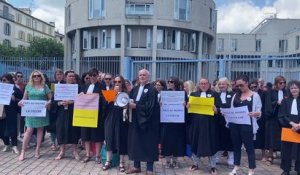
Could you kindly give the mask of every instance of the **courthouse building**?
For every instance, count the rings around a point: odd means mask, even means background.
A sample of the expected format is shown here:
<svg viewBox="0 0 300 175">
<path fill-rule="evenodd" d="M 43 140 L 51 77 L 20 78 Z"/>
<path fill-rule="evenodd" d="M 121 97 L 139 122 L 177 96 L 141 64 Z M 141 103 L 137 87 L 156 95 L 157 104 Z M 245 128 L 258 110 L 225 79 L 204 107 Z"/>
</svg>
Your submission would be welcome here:
<svg viewBox="0 0 300 175">
<path fill-rule="evenodd" d="M 272 83 L 275 76 L 280 74 L 283 75 L 289 79 L 300 79 L 300 19 L 280 19 L 275 16 L 267 18 L 261 22 L 249 33 L 217 33 L 217 45 L 216 50 L 218 59 L 225 61 L 225 66 L 229 67 L 224 74 L 232 79 L 242 73 L 248 74 L 252 78 L 261 77 Z"/>
<path fill-rule="evenodd" d="M 171 64 L 167 65 L 158 62 L 161 61 L 196 60 L 215 56 L 216 36 L 216 15 L 215 4 L 213 0 L 105 0 L 66 0 L 65 31 L 65 69 L 72 68 L 81 73 L 92 67 L 96 67 L 104 72 L 110 72 L 114 74 L 121 73 L 129 78 L 136 74 L 136 70 L 140 68 L 148 68 L 152 73 L 152 79 L 161 78 L 165 78 L 171 75 L 179 75 L 184 79 L 195 79 L 199 75 L 197 71 L 200 65 L 197 62 L 193 63 Z M 131 61 L 144 61 L 144 63 L 138 63 L 131 67 Z"/>
</svg>

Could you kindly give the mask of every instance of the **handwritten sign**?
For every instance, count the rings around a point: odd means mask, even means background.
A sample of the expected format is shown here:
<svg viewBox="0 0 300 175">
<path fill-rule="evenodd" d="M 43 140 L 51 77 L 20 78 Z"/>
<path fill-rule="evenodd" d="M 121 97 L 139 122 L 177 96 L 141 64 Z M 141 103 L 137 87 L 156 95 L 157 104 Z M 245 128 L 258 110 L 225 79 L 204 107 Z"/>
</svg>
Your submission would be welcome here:
<svg viewBox="0 0 300 175">
<path fill-rule="evenodd" d="M 23 102 L 24 106 L 21 109 L 21 116 L 32 117 L 46 117 L 46 103 L 48 102 L 41 100 L 23 100 Z"/>
<path fill-rule="evenodd" d="M 249 111 L 247 106 L 241 106 L 243 107 L 229 108 L 221 108 L 221 113 L 223 114 L 225 119 L 227 123 L 231 123 L 240 124 L 251 125 L 250 117 L 249 115 Z"/>
<path fill-rule="evenodd" d="M 98 123 L 98 115 L 99 109 L 98 111 L 99 105 L 99 94 L 79 94 L 76 99 L 74 105 L 73 122 L 73 126 L 88 127 L 96 128 Z"/>
<path fill-rule="evenodd" d="M 9 105 L 11 100 L 12 92 L 13 94 L 13 89 L 14 85 L 13 84 L 1 83 L 0 84 L 0 104 L 7 105 Z"/>
<path fill-rule="evenodd" d="M 198 97 L 190 96 L 189 99 L 189 106 L 188 113 L 203 114 L 203 115 L 214 116 L 214 98 L 208 98 Z"/>
<path fill-rule="evenodd" d="M 184 110 L 185 106 L 184 105 L 185 99 L 185 95 L 184 91 L 162 91 L 161 94 L 161 99 L 160 118 L 160 122 L 165 123 L 183 123 L 185 122 L 184 117 Z"/>
<path fill-rule="evenodd" d="M 54 100 L 58 101 L 59 100 L 75 100 L 75 99 L 78 94 L 78 85 L 76 84 L 55 84 L 54 93 Z"/>
</svg>

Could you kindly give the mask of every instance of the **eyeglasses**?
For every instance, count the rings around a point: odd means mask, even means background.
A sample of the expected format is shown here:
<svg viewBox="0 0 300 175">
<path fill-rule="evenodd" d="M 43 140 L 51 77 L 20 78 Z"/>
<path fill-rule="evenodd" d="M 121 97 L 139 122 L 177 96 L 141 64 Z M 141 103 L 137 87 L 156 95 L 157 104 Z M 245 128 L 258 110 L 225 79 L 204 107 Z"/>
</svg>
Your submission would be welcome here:
<svg viewBox="0 0 300 175">
<path fill-rule="evenodd" d="M 121 81 L 114 81 L 114 83 L 121 83 Z"/>
<path fill-rule="evenodd" d="M 111 80 L 111 78 L 105 78 L 105 80 Z"/>
<path fill-rule="evenodd" d="M 286 81 L 282 81 L 284 82 L 279 82 L 280 85 L 285 84 L 286 84 Z"/>
<path fill-rule="evenodd" d="M 167 82 L 173 84 L 175 82 L 171 80 Z"/>
<path fill-rule="evenodd" d="M 96 74 L 90 74 L 89 76 L 95 77 L 99 76 Z"/>
<path fill-rule="evenodd" d="M 32 77 L 34 78 L 41 77 L 41 75 L 33 75 Z"/>
<path fill-rule="evenodd" d="M 17 77 L 22 78 L 24 76 L 22 75 L 17 75 Z"/>
</svg>

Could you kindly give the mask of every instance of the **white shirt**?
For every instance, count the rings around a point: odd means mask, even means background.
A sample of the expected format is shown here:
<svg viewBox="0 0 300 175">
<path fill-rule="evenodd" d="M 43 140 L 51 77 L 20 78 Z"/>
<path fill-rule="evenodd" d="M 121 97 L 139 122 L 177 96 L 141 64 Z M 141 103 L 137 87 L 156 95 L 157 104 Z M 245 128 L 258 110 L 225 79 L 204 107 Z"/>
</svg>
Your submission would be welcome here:
<svg viewBox="0 0 300 175">
<path fill-rule="evenodd" d="M 206 92 L 201 92 L 200 97 L 202 97 L 206 98 Z"/>
<path fill-rule="evenodd" d="M 278 92 L 278 99 L 280 102 L 283 98 L 283 92 L 284 91 L 280 90 Z"/>
<path fill-rule="evenodd" d="M 88 90 L 87 89 L 87 94 L 92 94 L 94 90 L 95 84 L 90 84 Z"/>
<path fill-rule="evenodd" d="M 106 86 L 106 90 L 110 90 L 110 86 Z"/>
<path fill-rule="evenodd" d="M 140 85 L 138 93 L 136 99 L 136 101 L 139 101 L 141 97 L 143 90 L 144 90 L 144 86 Z"/>
<path fill-rule="evenodd" d="M 291 114 L 296 115 L 298 115 L 297 102 L 297 100 L 295 99 L 293 99 L 291 110 Z"/>
<path fill-rule="evenodd" d="M 220 97 L 223 105 L 224 104 L 226 103 L 226 92 L 222 92 Z"/>
</svg>

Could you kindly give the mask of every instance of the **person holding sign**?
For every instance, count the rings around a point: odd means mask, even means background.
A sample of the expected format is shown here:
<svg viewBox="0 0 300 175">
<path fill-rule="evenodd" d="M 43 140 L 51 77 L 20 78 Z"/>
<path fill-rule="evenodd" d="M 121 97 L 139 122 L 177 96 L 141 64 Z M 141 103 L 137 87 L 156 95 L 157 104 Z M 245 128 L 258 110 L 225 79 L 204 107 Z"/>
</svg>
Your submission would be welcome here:
<svg viewBox="0 0 300 175">
<path fill-rule="evenodd" d="M 57 111 L 56 130 L 56 134 L 59 147 L 60 147 L 60 151 L 59 155 L 54 160 L 58 160 L 62 159 L 65 153 L 65 145 L 68 144 L 72 144 L 73 150 L 73 155 L 76 160 L 79 160 L 80 158 L 77 151 L 77 144 L 80 137 L 80 129 L 81 128 L 72 126 L 73 117 L 74 101 L 69 99 L 64 100 L 56 101 L 55 102 L 55 103 Z M 75 75 L 74 71 L 66 71 L 65 74 L 66 84 L 74 84 L 75 79 Z"/>
<path fill-rule="evenodd" d="M 163 132 L 162 133 L 162 155 L 166 157 L 166 168 L 179 168 L 177 157 L 184 157 L 186 152 L 186 131 L 185 120 L 181 121 L 182 122 L 174 121 L 164 122 L 162 128 Z M 170 77 L 168 81 L 168 82 L 169 91 L 181 91 L 180 86 L 180 82 L 178 77 Z M 183 113 L 187 102 L 187 96 L 184 91 L 181 96 L 186 98 L 182 98 L 181 104 L 183 107 Z M 174 101 L 173 104 L 169 104 L 169 108 L 170 107 L 174 109 Z M 174 113 L 173 113 L 171 118 L 175 118 Z M 161 103 L 165 103 L 163 97 Z M 161 118 L 162 116 L 162 111 L 161 113 Z M 162 105 L 161 108 L 162 110 Z"/>
<path fill-rule="evenodd" d="M 108 114 L 105 120 L 105 139 L 107 154 L 107 160 L 105 164 L 102 168 L 105 171 L 111 168 L 112 155 L 113 151 L 117 151 L 117 152 L 120 156 L 120 160 L 119 171 L 121 172 L 125 172 L 125 164 L 124 166 L 125 159 L 125 155 L 127 155 L 128 135 L 128 123 L 126 117 L 126 112 L 124 115 L 124 109 L 127 107 L 123 107 L 123 103 L 120 107 L 119 104 L 115 101 L 113 101 L 109 103 L 108 111 Z M 123 76 L 119 75 L 117 75 L 114 79 L 114 84 L 113 88 L 118 94 L 123 93 L 127 93 L 127 90 Z"/>
<path fill-rule="evenodd" d="M 13 78 L 11 74 L 4 74 L 1 78 L 1 83 L 8 84 L 9 84 L 14 87 L 13 88 L 13 92 L 10 93 L 11 98 L 9 101 L 9 105 L 5 105 L 1 104 L 3 110 L 0 114 L 2 116 L 0 122 L 0 136 L 2 139 L 5 145 L 2 151 L 5 152 L 10 150 L 10 141 L 11 139 L 12 151 L 14 153 L 19 154 L 19 151 L 17 147 L 17 141 L 18 143 L 17 137 L 18 133 L 17 132 L 17 119 L 18 107 L 17 105 L 20 99 L 22 99 L 22 93 L 14 84 Z"/>
<path fill-rule="evenodd" d="M 243 143 L 245 147 L 248 157 L 249 170 L 248 175 L 254 175 L 254 169 L 256 168 L 255 159 L 254 145 L 255 135 L 258 129 L 257 119 L 261 116 L 261 108 L 262 106 L 260 96 L 256 93 L 250 90 L 248 86 L 249 80 L 248 76 L 244 75 L 240 75 L 236 80 L 236 87 L 239 89 L 234 96 L 231 103 L 231 107 L 240 107 L 245 106 L 248 108 L 251 125 L 241 124 L 229 123 L 234 152 L 234 168 L 229 175 L 236 175 L 240 165 L 241 155 L 241 148 Z"/>
<path fill-rule="evenodd" d="M 95 161 L 100 164 L 101 162 L 100 156 L 100 152 L 104 138 L 104 125 L 105 119 L 103 113 L 104 115 L 104 101 L 102 93 L 102 90 L 105 90 L 105 86 L 97 81 L 98 79 L 98 71 L 95 67 L 89 71 L 90 80 L 90 84 L 86 86 L 83 86 L 81 90 L 82 91 L 81 93 L 89 94 L 93 94 L 94 93 L 99 94 L 100 98 L 99 97 L 98 116 L 97 128 L 86 127 L 82 127 L 81 132 L 81 136 L 82 140 L 85 144 L 85 148 L 86 154 L 81 163 L 85 163 L 89 161 L 91 156 L 90 155 L 90 148 L 91 142 L 95 143 L 96 152 L 95 150 L 96 156 Z"/>
<path fill-rule="evenodd" d="M 209 161 L 210 171 L 211 174 L 217 174 L 216 167 L 216 161 L 214 157 L 215 153 L 219 150 L 218 149 L 216 126 L 216 120 L 214 114 L 218 112 L 216 106 L 218 106 L 220 99 L 216 92 L 210 91 L 210 84 L 208 78 L 201 78 L 199 82 L 199 91 L 190 93 L 189 102 L 187 106 L 189 109 L 189 118 L 190 122 L 189 131 L 189 140 L 191 143 L 192 149 L 192 153 L 193 165 L 190 170 L 197 170 L 200 162 L 198 157 L 209 157 Z M 192 105 L 193 105 L 191 99 L 195 98 L 201 102 L 196 103 L 204 109 L 199 110 L 195 110 L 191 111 Z"/>
<path fill-rule="evenodd" d="M 18 104 L 20 107 L 24 106 L 23 101 L 24 100 L 44 100 L 44 101 L 48 100 L 45 107 L 49 108 L 51 103 L 52 94 L 49 88 L 45 83 L 45 79 L 43 75 L 40 71 L 36 70 L 34 70 L 31 74 L 29 78 L 29 81 L 26 87 L 25 86 L 25 91 L 23 96 L 23 100 L 21 100 Z M 34 128 L 37 128 L 37 144 L 35 152 L 35 158 L 40 158 L 40 148 L 43 136 L 44 127 L 49 125 L 49 118 L 47 113 L 46 112 L 46 116 L 40 117 L 36 117 L 26 116 L 25 121 L 25 125 L 27 128 L 24 137 L 21 154 L 20 155 L 18 160 L 23 161 L 25 157 L 25 152 L 27 148 L 28 144 L 33 132 Z"/>
<path fill-rule="evenodd" d="M 217 160 L 219 159 L 222 153 L 222 151 L 228 151 L 228 157 L 227 161 L 228 167 L 234 166 L 233 165 L 233 157 L 234 159 L 232 141 L 230 131 L 228 127 L 225 119 L 223 115 L 219 112 L 218 111 L 217 118 L 217 129 L 220 140 L 219 144 L 218 149 L 219 150 L 216 156 Z M 230 108 L 231 101 L 234 94 L 232 90 L 230 81 L 225 77 L 219 79 L 215 87 L 215 91 L 217 92 L 220 97 L 221 101 L 220 108 Z"/>
<path fill-rule="evenodd" d="M 287 88 L 290 93 L 287 98 L 282 100 L 279 110 L 278 115 L 279 120 L 282 127 L 282 133 L 281 138 L 282 142 L 281 147 L 281 168 L 284 172 L 280 175 L 290 175 L 292 160 L 295 160 L 295 171 L 300 175 L 300 112 L 300 81 L 289 81 Z M 299 138 L 295 141 L 289 141 L 291 137 Z M 290 134 L 285 134 L 284 130 L 291 130 Z"/>
<path fill-rule="evenodd" d="M 149 81 L 150 75 L 148 70 L 143 69 L 138 72 L 138 79 L 139 85 L 134 87 L 130 93 L 130 97 L 134 101 L 129 103 L 129 109 L 132 109 L 132 122 L 129 122 L 128 137 L 128 155 L 129 159 L 134 161 L 134 167 L 126 171 L 126 174 L 133 174 L 141 172 L 141 161 L 147 162 L 147 174 L 153 174 L 153 167 L 154 161 L 158 161 L 158 154 L 159 132 L 159 114 L 158 116 L 159 105 L 157 99 L 157 92 L 153 86 Z"/>
</svg>

